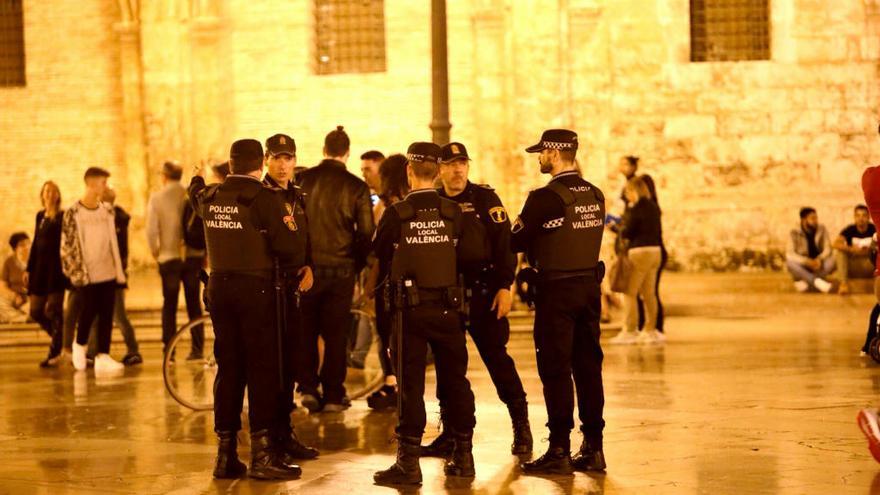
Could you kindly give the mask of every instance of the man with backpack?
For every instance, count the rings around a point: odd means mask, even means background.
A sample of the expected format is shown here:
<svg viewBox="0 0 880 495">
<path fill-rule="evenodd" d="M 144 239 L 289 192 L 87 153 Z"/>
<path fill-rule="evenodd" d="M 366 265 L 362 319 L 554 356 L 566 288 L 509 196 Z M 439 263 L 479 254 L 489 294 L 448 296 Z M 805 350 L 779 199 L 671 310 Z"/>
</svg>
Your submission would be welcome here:
<svg viewBox="0 0 880 495">
<path fill-rule="evenodd" d="M 167 346 L 177 330 L 176 318 L 180 288 L 182 283 L 189 321 L 200 318 L 202 314 L 199 275 L 205 261 L 204 236 L 189 235 L 202 229 L 185 227 L 193 222 L 193 213 L 186 200 L 186 191 L 181 183 L 182 167 L 174 162 L 165 162 L 162 173 L 163 187 L 151 195 L 147 211 L 147 240 L 152 254 L 159 265 L 163 291 L 162 326 L 163 345 Z M 204 328 L 200 325 L 192 329 L 192 348 L 187 360 L 203 359 Z"/>
</svg>

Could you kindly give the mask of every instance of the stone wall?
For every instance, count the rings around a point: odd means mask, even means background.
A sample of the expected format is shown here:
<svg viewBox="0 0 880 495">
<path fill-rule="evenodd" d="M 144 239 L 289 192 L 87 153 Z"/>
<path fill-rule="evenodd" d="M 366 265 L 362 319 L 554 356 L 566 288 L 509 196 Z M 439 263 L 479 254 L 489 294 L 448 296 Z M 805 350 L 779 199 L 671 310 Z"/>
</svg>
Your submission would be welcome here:
<svg viewBox="0 0 880 495">
<path fill-rule="evenodd" d="M 563 126 L 577 129 L 584 144 L 579 159 L 587 177 L 616 200 L 622 184 L 616 172 L 619 156 L 635 153 L 657 181 L 669 248 L 677 265 L 686 269 L 777 268 L 787 231 L 795 224 L 799 206 L 814 205 L 831 230 L 842 228 L 861 195 L 858 183 L 863 166 L 880 160 L 876 131 L 880 12 L 876 0 L 831 3 L 814 0 L 773 0 L 771 61 L 726 63 L 689 63 L 689 0 L 472 0 L 448 2 L 450 92 L 453 139 L 465 141 L 474 157 L 473 179 L 493 183 L 512 211 L 519 209 L 528 190 L 543 183 L 534 157 L 522 152 L 547 127 Z M 316 76 L 312 65 L 314 37 L 312 1 L 157 0 L 132 11 L 130 0 L 52 0 L 51 5 L 25 0 L 28 87 L 0 90 L 0 164 L 20 182 L 6 189 L 10 211 L 0 222 L 0 235 L 30 224 L 40 183 L 48 176 L 61 182 L 66 201 L 78 192 L 82 168 L 93 163 L 111 168 L 122 202 L 135 212 L 134 257 L 143 262 L 143 206 L 149 192 L 159 186 L 158 171 L 164 159 L 178 159 L 186 165 L 223 158 L 232 139 L 287 132 L 297 139 L 300 165 L 320 161 L 323 136 L 337 125 L 344 125 L 353 139 L 351 170 L 357 172 L 359 153 L 375 147 L 387 153 L 403 151 L 410 141 L 430 139 L 430 2 L 385 0 L 387 72 Z"/>
</svg>

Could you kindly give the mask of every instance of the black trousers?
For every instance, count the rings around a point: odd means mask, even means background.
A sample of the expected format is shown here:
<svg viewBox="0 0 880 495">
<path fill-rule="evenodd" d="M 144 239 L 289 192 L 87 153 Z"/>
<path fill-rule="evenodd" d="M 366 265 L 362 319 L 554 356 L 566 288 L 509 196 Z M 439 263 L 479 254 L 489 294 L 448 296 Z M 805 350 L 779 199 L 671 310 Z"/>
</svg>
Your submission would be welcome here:
<svg viewBox="0 0 880 495">
<path fill-rule="evenodd" d="M 183 284 L 184 295 L 187 312 L 190 321 L 200 318 L 202 314 L 199 273 L 202 268 L 204 259 L 200 257 L 185 260 L 177 259 L 164 262 L 159 265 L 159 269 L 162 281 L 163 298 L 162 317 L 162 334 L 163 344 L 167 345 L 176 333 L 177 329 L 177 314 L 179 295 L 181 283 Z M 204 330 L 202 324 L 191 329 L 192 345 L 192 352 L 198 354 L 202 353 L 204 342 Z"/>
<path fill-rule="evenodd" d="M 82 300 L 82 306 L 77 323 L 76 342 L 80 345 L 88 344 L 89 334 L 93 323 L 97 318 L 97 353 L 102 354 L 109 353 L 111 341 L 115 295 L 117 286 L 116 280 L 87 285 L 79 289 Z"/>
<path fill-rule="evenodd" d="M 445 391 L 449 425 L 457 432 L 464 434 L 472 433 L 475 425 L 475 411 L 474 396 L 466 376 L 468 358 L 465 335 L 461 327 L 460 314 L 438 303 L 424 303 L 418 307 L 403 311 L 403 325 L 402 352 L 398 347 L 397 332 L 402 329 L 394 328 L 391 346 L 393 359 L 397 362 L 399 352 L 402 365 L 398 373 L 402 397 L 402 411 L 397 428 L 398 435 L 420 438 L 423 434 L 426 423 L 424 397 L 427 347 L 429 344 L 434 354 L 438 386 Z"/>
<path fill-rule="evenodd" d="M 278 404 L 278 428 L 283 430 L 290 429 L 290 415 L 294 409 L 294 388 L 300 373 L 299 366 L 298 351 L 302 346 L 302 334 L 301 313 L 297 303 L 297 298 L 294 287 L 284 287 L 284 300 L 285 304 L 284 313 L 284 321 L 282 337 L 282 353 L 283 357 L 282 368 L 283 379 Z"/>
<path fill-rule="evenodd" d="M 390 355 L 392 328 L 392 316 L 391 312 L 385 310 L 385 295 L 380 289 L 376 294 L 375 298 L 376 310 L 376 328 L 380 341 L 378 351 L 379 362 L 385 377 L 394 376 L 395 372 Z"/>
<path fill-rule="evenodd" d="M 877 336 L 878 330 L 878 326 L 877 322 L 880 317 L 880 304 L 875 304 L 871 312 L 869 319 L 865 342 L 862 348 L 862 352 L 868 352 L 871 341 Z"/>
<path fill-rule="evenodd" d="M 272 279 L 240 274 L 211 274 L 208 285 L 208 295 L 211 305 L 211 316 L 215 335 L 214 352 L 218 367 L 214 387 L 215 431 L 238 431 L 241 427 L 240 418 L 245 386 L 249 397 L 249 416 L 251 432 L 273 427 L 277 416 L 280 387 L 277 328 L 275 324 L 275 300 Z"/>
<path fill-rule="evenodd" d="M 39 295 L 33 294 L 29 295 L 30 317 L 51 337 L 50 350 L 49 352 L 50 356 L 57 356 L 62 351 L 63 331 L 63 307 L 64 291 Z"/>
<path fill-rule="evenodd" d="M 301 305 L 303 345 L 300 355 L 300 374 L 299 391 L 303 394 L 318 395 L 318 385 L 322 387 L 324 403 L 341 403 L 345 393 L 344 383 L 347 371 L 347 338 L 352 322 L 351 308 L 355 281 L 354 271 L 342 269 L 336 270 L 317 267 L 315 275 L 315 281 L 312 289 L 303 296 Z M 324 339 L 323 363 L 319 372 L 318 336 Z"/>
<path fill-rule="evenodd" d="M 547 410 L 551 444 L 555 442 L 568 445 L 570 432 L 573 428 L 574 395 L 573 378 L 577 394 L 578 411 L 582 430 L 587 438 L 596 441 L 601 441 L 604 424 L 603 416 L 604 396 L 602 377 L 603 353 L 599 343 L 601 304 L 600 285 L 595 276 L 583 276 L 540 282 L 537 288 L 534 333 L 538 370 L 542 383 Z"/>
<path fill-rule="evenodd" d="M 510 334 L 510 326 L 507 318 L 498 319 L 495 312 L 491 309 L 495 293 L 490 293 L 488 289 L 480 286 L 471 287 L 469 322 L 466 328 L 473 340 L 494 384 L 499 397 L 503 403 L 510 405 L 525 402 L 526 396 L 522 383 L 513 360 L 509 355 L 506 348 Z M 447 392 L 441 389 L 438 382 L 437 396 L 440 402 L 441 415 L 445 420 L 449 419 L 445 411 Z"/>
</svg>

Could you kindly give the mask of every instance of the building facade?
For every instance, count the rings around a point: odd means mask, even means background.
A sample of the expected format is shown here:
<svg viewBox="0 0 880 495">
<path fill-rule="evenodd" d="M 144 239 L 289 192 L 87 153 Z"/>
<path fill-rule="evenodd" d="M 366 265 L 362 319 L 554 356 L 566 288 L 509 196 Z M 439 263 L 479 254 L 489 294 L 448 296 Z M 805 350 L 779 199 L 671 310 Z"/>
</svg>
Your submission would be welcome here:
<svg viewBox="0 0 880 495">
<path fill-rule="evenodd" d="M 571 127 L 581 134 L 579 161 L 586 177 L 607 191 L 613 209 L 620 209 L 617 164 L 622 155 L 638 155 L 658 186 L 667 243 L 675 264 L 686 269 L 730 270 L 776 268 L 800 206 L 812 205 L 832 231 L 843 227 L 860 199 L 860 170 L 880 159 L 877 125 L 880 46 L 880 1 L 868 0 L 448 0 L 450 107 L 453 139 L 466 143 L 473 156 L 473 178 L 493 184 L 512 211 L 519 209 L 529 189 L 543 183 L 535 159 L 522 151 L 547 127 Z M 173 158 L 187 166 L 223 158 L 232 139 L 284 132 L 296 137 L 301 166 L 319 162 L 324 134 L 342 124 L 352 137 L 351 171 L 357 171 L 359 153 L 371 149 L 400 153 L 410 141 L 430 139 L 431 101 L 430 0 L 3 0 L 0 27 L 6 60 L 19 56 L 22 78 L 9 63 L 0 90 L 0 166 L 6 173 L 6 213 L 0 221 L 0 235 L 31 229 L 41 183 L 50 178 L 60 184 L 66 204 L 81 193 L 81 173 L 92 164 L 110 169 L 122 205 L 134 212 L 134 230 L 141 230 L 148 193 L 160 186 L 161 162 Z M 147 261 L 143 236 L 133 232 L 134 262 Z M 15 5 L 20 5 L 21 41 L 9 34 L 17 31 Z"/>
</svg>

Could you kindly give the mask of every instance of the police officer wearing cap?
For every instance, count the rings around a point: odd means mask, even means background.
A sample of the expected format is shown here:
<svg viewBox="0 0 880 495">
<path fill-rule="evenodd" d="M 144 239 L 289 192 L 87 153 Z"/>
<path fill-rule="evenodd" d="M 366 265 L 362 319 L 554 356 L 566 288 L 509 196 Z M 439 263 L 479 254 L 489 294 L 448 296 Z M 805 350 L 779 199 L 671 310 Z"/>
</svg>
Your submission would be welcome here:
<svg viewBox="0 0 880 495">
<path fill-rule="evenodd" d="M 461 209 L 455 202 L 442 198 L 433 187 L 438 171 L 440 147 L 432 143 L 416 142 L 408 148 L 407 175 L 412 191 L 400 202 L 387 209 L 381 219 L 373 243 L 377 258 L 391 267 L 389 278 L 381 283 L 394 287 L 393 299 L 395 315 L 392 343 L 392 355 L 396 362 L 400 389 L 397 462 L 388 469 L 374 474 L 374 482 L 384 485 L 421 484 L 422 477 L 419 463 L 420 445 L 426 422 L 424 395 L 426 353 L 429 343 L 434 354 L 438 382 L 444 382 L 447 424 L 455 443 L 451 457 L 447 460 L 444 470 L 448 476 L 473 477 L 472 435 L 475 423 L 473 394 L 466 376 L 468 358 L 464 333 L 461 326 L 462 290 L 458 285 L 458 262 L 461 255 L 456 246 L 462 235 Z"/>
<path fill-rule="evenodd" d="M 271 434 L 279 412 L 280 371 L 277 350 L 279 346 L 276 322 L 276 304 L 273 292 L 273 273 L 277 257 L 282 266 L 304 266 L 306 253 L 298 240 L 280 191 L 265 187 L 260 180 L 263 170 L 263 151 L 259 140 L 245 139 L 234 142 L 230 152 L 231 173 L 222 183 L 206 187 L 202 176 L 193 177 L 189 191 L 194 210 L 204 219 L 210 273 L 207 294 L 215 336 L 214 352 L 218 368 L 215 383 L 215 429 L 219 438 L 218 454 L 213 475 L 218 478 L 236 478 L 245 475 L 246 467 L 239 461 L 236 450 L 236 436 L 239 429 L 245 386 L 248 392 L 251 435 L 251 464 L 247 474 L 257 479 L 296 479 L 302 474 L 299 466 L 288 464 L 277 451 Z"/>
<path fill-rule="evenodd" d="M 525 149 L 530 153 L 537 153 L 541 172 L 553 176 L 548 184 L 531 192 L 512 228 L 511 244 L 515 252 L 525 252 L 532 268 L 536 270 L 534 335 L 539 375 L 542 381 L 548 414 L 549 449 L 543 456 L 522 466 L 524 473 L 541 474 L 571 474 L 573 470 L 602 471 L 606 468 L 602 445 L 604 396 L 601 369 L 603 354 L 599 341 L 601 304 L 600 282 L 604 274 L 604 265 L 599 260 L 605 215 L 604 196 L 598 188 L 580 177 L 575 164 L 578 141 L 574 131 L 562 129 L 544 131 L 540 143 Z M 572 376 L 576 389 L 579 415 L 583 437 L 581 448 L 574 458 L 570 457 L 570 432 L 573 427 L 574 395 Z"/>
<path fill-rule="evenodd" d="M 273 434 L 278 450 L 285 455 L 285 462 L 292 463 L 300 459 L 312 459 L 320 455 L 318 451 L 301 443 L 298 439 L 291 424 L 290 415 L 294 408 L 294 387 L 298 362 L 294 355 L 302 346 L 302 334 L 301 317 L 298 304 L 300 295 L 311 288 L 313 281 L 310 241 L 303 192 L 294 183 L 294 169 L 296 165 L 296 145 L 293 138 L 284 134 L 275 134 L 267 139 L 264 160 L 266 175 L 263 180 L 266 185 L 280 190 L 284 198 L 284 206 L 297 239 L 297 248 L 305 251 L 305 266 L 290 265 L 281 267 L 281 274 L 284 279 L 281 284 L 283 309 L 282 314 L 284 320 L 282 336 L 283 374 L 282 389 L 279 401 L 278 422 Z"/>
<path fill-rule="evenodd" d="M 510 311 L 512 299 L 510 289 L 515 277 L 516 257 L 510 250 L 510 220 L 500 199 L 490 186 L 473 184 L 468 179 L 470 157 L 463 143 L 454 142 L 442 147 L 439 174 L 443 186 L 438 189 L 440 196 L 457 202 L 462 210 L 462 227 L 466 232 L 466 242 L 462 243 L 463 258 L 467 259 L 459 269 L 463 273 L 469 304 L 469 316 L 466 326 L 490 374 L 500 399 L 507 405 L 513 425 L 514 440 L 511 451 L 517 456 L 531 453 L 533 444 L 528 417 L 526 395 L 515 365 L 506 348 L 510 333 L 510 326 L 506 316 Z M 422 456 L 448 457 L 455 443 L 447 424 L 446 391 L 438 386 L 443 431 L 432 443 L 422 449 Z"/>
</svg>

